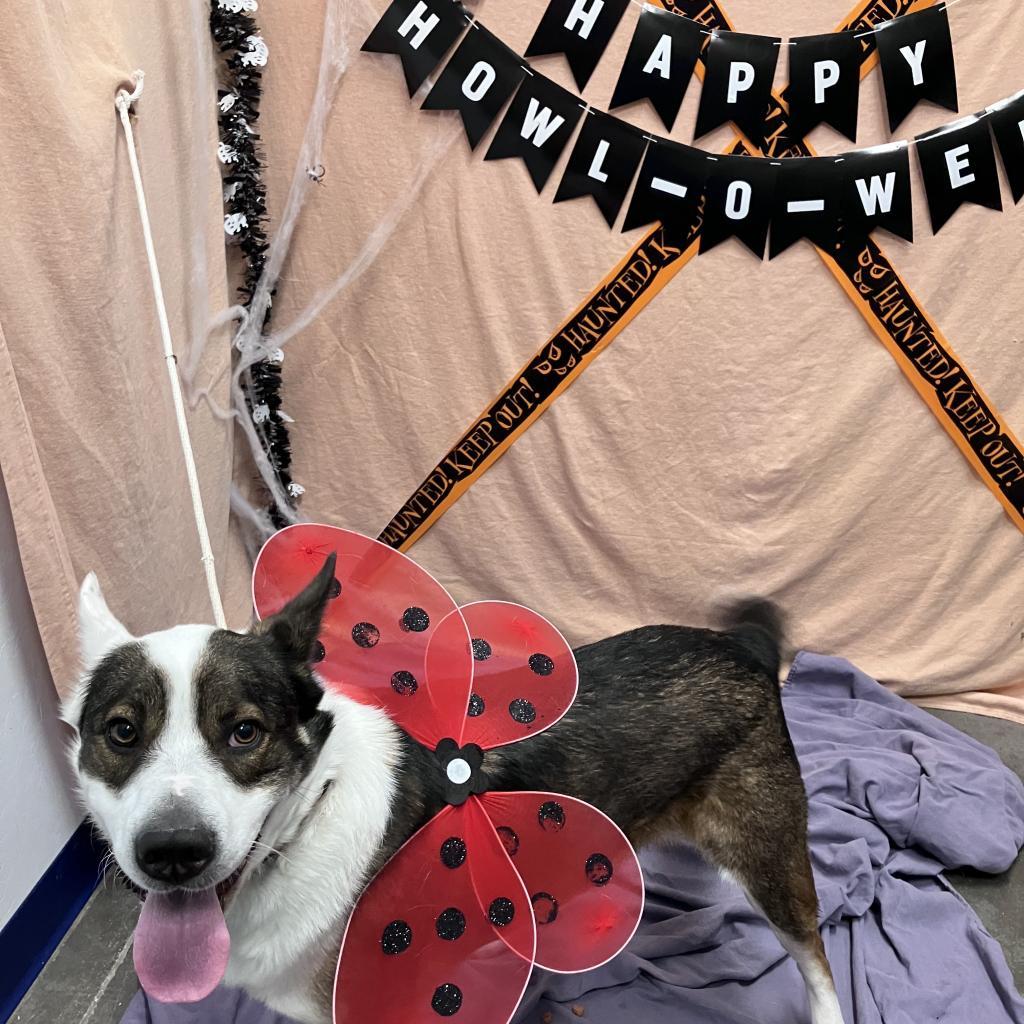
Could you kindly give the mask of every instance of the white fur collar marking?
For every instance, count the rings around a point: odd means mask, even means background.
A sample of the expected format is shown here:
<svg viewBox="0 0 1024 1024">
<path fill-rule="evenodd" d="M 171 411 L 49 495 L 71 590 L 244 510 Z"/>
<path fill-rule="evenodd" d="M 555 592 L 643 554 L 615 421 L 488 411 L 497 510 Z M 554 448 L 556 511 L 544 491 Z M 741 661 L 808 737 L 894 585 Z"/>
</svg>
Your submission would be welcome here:
<svg viewBox="0 0 1024 1024">
<path fill-rule="evenodd" d="M 346 919 L 366 882 L 368 869 L 384 837 L 396 787 L 401 752 L 398 731 L 383 712 L 327 692 L 320 707 L 334 716 L 334 727 L 314 767 L 293 795 L 279 802 L 268 817 L 255 857 L 246 870 L 226 915 L 233 946 L 225 984 L 243 987 L 273 1008 L 306 1024 L 320 1024 L 330 1019 L 323 1007 L 313 1004 L 311 978 L 338 952 Z M 272 869 L 266 863 L 269 847 L 282 852 Z"/>
</svg>

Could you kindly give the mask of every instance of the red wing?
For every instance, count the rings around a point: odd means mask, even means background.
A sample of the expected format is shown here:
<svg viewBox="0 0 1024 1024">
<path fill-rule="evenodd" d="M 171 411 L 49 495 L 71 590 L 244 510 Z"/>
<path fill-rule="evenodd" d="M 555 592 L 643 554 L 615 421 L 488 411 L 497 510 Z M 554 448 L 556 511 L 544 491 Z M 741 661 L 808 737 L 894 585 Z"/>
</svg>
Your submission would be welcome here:
<svg viewBox="0 0 1024 1024">
<path fill-rule="evenodd" d="M 352 531 L 323 525 L 299 524 L 278 532 L 266 543 L 257 559 L 253 579 L 254 604 L 261 619 L 275 613 L 307 585 L 331 552 L 338 552 L 336 595 L 329 601 L 320 637 L 325 657 L 315 666 L 324 682 L 358 700 L 382 706 L 407 732 L 433 749 L 441 738 L 457 736 L 462 726 L 470 690 L 472 664 L 468 634 L 450 594 L 421 567 L 394 549 Z M 429 686 L 427 678 L 427 646 L 431 648 Z M 444 630 L 437 628 L 447 619 Z"/>
<path fill-rule="evenodd" d="M 518 1006 L 531 971 L 536 932 L 527 894 L 490 822 L 474 798 L 459 807 L 447 807 L 414 835 L 373 879 L 354 908 L 342 945 L 334 992 L 334 1021 L 338 1024 L 425 1024 L 457 1013 L 458 1024 L 507 1024 Z"/>
<path fill-rule="evenodd" d="M 621 830 L 605 815 L 587 803 L 568 797 L 538 792 L 489 793 L 480 798 L 482 806 L 501 837 L 531 898 L 537 923 L 536 964 L 549 970 L 568 973 L 591 969 L 614 957 L 631 939 L 641 918 L 644 902 L 643 878 L 636 854 Z"/>
<path fill-rule="evenodd" d="M 565 638 L 551 623 L 539 614 L 519 605 L 494 601 L 483 601 L 462 606 L 460 610 L 471 635 L 473 654 L 473 687 L 462 737 L 462 743 L 475 743 L 486 749 L 514 742 L 547 729 L 562 717 L 575 699 L 578 675 L 574 656 Z"/>
</svg>

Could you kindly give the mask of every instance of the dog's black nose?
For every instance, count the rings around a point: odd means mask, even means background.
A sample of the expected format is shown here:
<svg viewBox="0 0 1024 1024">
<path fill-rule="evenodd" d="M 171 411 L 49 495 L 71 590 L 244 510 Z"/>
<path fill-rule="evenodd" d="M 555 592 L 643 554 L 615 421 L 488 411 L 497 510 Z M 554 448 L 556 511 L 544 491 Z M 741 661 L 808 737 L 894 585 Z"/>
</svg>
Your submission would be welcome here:
<svg viewBox="0 0 1024 1024">
<path fill-rule="evenodd" d="M 135 842 L 136 859 L 141 869 L 153 879 L 174 884 L 181 884 L 199 875 L 213 860 L 215 853 L 215 844 L 212 832 L 204 828 L 180 828 L 176 829 L 152 829 L 139 834 Z"/>
</svg>

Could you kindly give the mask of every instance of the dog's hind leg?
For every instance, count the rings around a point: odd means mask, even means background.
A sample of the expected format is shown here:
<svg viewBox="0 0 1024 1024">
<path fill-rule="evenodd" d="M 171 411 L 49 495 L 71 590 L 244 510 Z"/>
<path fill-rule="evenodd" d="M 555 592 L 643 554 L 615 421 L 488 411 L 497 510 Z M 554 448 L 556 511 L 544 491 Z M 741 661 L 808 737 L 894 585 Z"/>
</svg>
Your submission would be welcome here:
<svg viewBox="0 0 1024 1024">
<path fill-rule="evenodd" d="M 785 950 L 792 956 L 805 982 L 811 1007 L 811 1024 L 845 1024 L 817 923 L 817 898 L 807 850 L 807 798 L 788 736 L 778 730 L 778 723 L 765 723 L 754 737 L 730 755 L 697 794 L 671 809 L 669 817 L 710 861 L 744 888 L 752 904 L 765 915 Z"/>
<path fill-rule="evenodd" d="M 741 855 L 731 872 L 744 889 L 750 902 L 765 916 L 783 947 L 796 963 L 806 987 L 811 1009 L 811 1024 L 844 1024 L 832 975 L 818 928 L 816 892 L 806 846 L 806 825 L 797 836 L 795 824 L 780 822 L 779 834 L 766 844 L 756 843 Z M 771 869 L 760 860 L 766 855 L 777 860 Z"/>
<path fill-rule="evenodd" d="M 812 936 L 800 938 L 785 932 L 773 924 L 773 929 L 780 942 L 796 963 L 805 982 L 810 1003 L 812 1024 L 844 1024 L 843 1018 L 830 969 L 819 933 L 815 930 Z"/>
</svg>

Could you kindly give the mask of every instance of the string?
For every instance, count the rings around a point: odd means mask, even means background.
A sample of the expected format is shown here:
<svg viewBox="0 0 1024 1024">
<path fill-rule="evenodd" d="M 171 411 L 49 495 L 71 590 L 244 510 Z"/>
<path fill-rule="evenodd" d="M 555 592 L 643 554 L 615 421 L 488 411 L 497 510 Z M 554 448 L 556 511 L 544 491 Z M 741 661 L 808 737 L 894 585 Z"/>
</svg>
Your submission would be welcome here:
<svg viewBox="0 0 1024 1024">
<path fill-rule="evenodd" d="M 688 22 L 698 25 L 699 32 L 704 35 L 711 35 L 715 34 L 713 30 L 709 30 L 700 23 L 683 15 L 676 15 L 664 8 L 641 0 L 629 0 L 633 5 L 644 10 L 650 10 L 661 13 L 670 14 L 674 17 L 679 17 Z"/>
<path fill-rule="evenodd" d="M 854 34 L 854 38 L 860 38 L 871 35 L 902 19 L 902 17 L 885 22 L 880 23 L 870 30 Z M 934 9 L 945 10 L 963 1 L 961 0 L 945 0 L 939 5 Z M 914 12 L 918 14 L 923 12 Z"/>
<path fill-rule="evenodd" d="M 987 106 L 984 110 L 973 113 L 925 134 L 922 139 L 932 138 L 963 127 L 992 115 L 1011 102 L 1024 95 L 1024 89 Z M 852 151 L 832 158 L 840 163 L 846 156 L 866 152 L 878 152 L 908 147 L 916 140 L 900 140 Z M 718 30 L 707 30 L 698 22 L 641 0 L 629 0 L 633 4 L 644 10 L 650 10 L 666 14 L 672 17 L 680 17 L 699 26 L 703 35 L 716 35 Z M 871 35 L 913 14 L 877 24 L 872 30 L 853 34 L 855 38 Z M 582 101 L 577 104 L 586 114 L 602 112 L 590 104 Z M 943 10 L 962 2 L 962 0 L 945 0 L 933 9 Z M 643 138 L 652 143 L 671 141 L 648 133 L 643 133 Z M 479 23 L 475 15 L 464 11 L 467 21 L 471 27 L 478 27 Z M 532 76 L 537 73 L 524 59 L 521 67 Z M 796 45 L 793 40 L 785 41 L 779 40 L 774 45 Z M 715 156 L 706 153 L 708 159 L 715 160 Z M 826 156 L 818 159 L 830 158 Z"/>
<path fill-rule="evenodd" d="M 223 607 L 216 577 L 215 565 L 195 462 L 195 458 L 187 423 L 181 387 L 155 251 L 146 201 L 129 113 L 132 105 L 142 94 L 144 76 L 142 71 L 137 71 L 132 75 L 133 91 L 119 90 L 115 100 L 126 140 L 153 293 L 180 441 L 183 454 L 208 591 L 216 625 L 223 630 L 227 628 Z"/>
<path fill-rule="evenodd" d="M 840 162 L 847 157 L 864 153 L 872 153 L 900 149 L 959 129 L 993 115 L 1011 103 L 1024 96 L 1024 89 L 989 105 L 985 109 L 963 117 L 924 134 L 912 140 L 899 140 L 854 150 L 832 156 L 824 155 L 813 159 L 832 159 L 836 162 Z M 687 146 L 681 143 L 648 133 L 643 133 L 643 137 L 652 143 L 671 141 L 675 145 Z M 687 147 L 705 155 L 709 160 L 718 160 L 717 156 L 694 147 Z M 586 107 L 588 111 L 600 112 L 595 108 Z M 808 159 L 803 157 L 789 157 L 793 160 Z M 763 157 L 755 157 L 752 159 L 770 159 Z"/>
<path fill-rule="evenodd" d="M 682 15 L 676 15 L 664 8 L 639 0 L 629 0 L 633 5 L 643 10 L 649 10 L 669 14 L 674 17 L 678 17 L 697 25 L 701 34 L 711 36 L 719 34 L 717 29 L 708 29 L 700 22 Z M 854 38 L 861 38 L 872 35 L 897 21 L 901 21 L 908 15 L 903 15 L 898 18 L 879 23 L 871 29 L 857 33 L 853 33 Z M 963 1 L 961 0 L 944 0 L 942 4 L 937 5 L 937 9 L 947 9 Z M 774 45 L 795 45 L 794 41 L 777 41 Z"/>
</svg>

